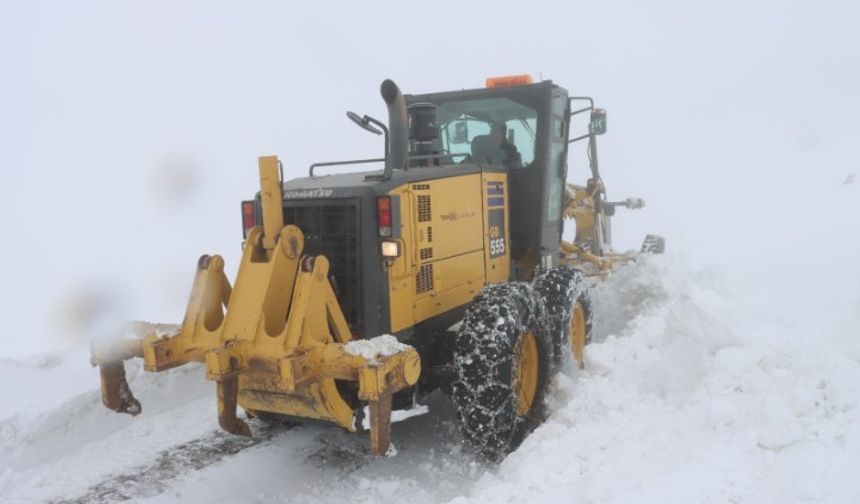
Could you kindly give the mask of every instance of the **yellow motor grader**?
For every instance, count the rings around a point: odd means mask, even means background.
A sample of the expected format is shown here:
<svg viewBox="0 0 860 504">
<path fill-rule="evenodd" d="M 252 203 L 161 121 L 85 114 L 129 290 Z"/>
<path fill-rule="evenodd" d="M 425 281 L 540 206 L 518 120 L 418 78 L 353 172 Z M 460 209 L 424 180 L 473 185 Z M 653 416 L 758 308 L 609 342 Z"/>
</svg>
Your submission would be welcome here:
<svg viewBox="0 0 860 504">
<path fill-rule="evenodd" d="M 205 255 L 199 258 L 183 323 L 175 334 L 93 343 L 91 362 L 100 367 L 103 403 L 112 410 L 135 415 L 142 410 L 126 382 L 123 360 L 140 357 L 146 371 L 161 371 L 192 362 L 204 363 L 206 376 L 217 383 L 218 423 L 229 433 L 251 436 L 250 426 L 236 415 L 240 405 L 250 417 L 326 421 L 351 431 L 361 429 L 364 408 L 369 410 L 371 451 L 383 455 L 389 448 L 391 411 L 440 388 L 452 398 L 464 436 L 483 456 L 496 461 L 511 452 L 543 418 L 543 401 L 549 378 L 567 361 L 583 366 L 584 348 L 590 338 L 592 310 L 586 276 L 603 276 L 616 264 L 633 257 L 611 252 L 609 221 L 616 207 L 641 208 L 641 200 L 607 201 L 597 165 L 596 136 L 606 132 L 606 114 L 588 98 L 574 97 L 550 80 L 534 83 L 527 75 L 487 79 L 485 88 L 404 96 L 392 80 L 383 81 L 380 92 L 388 110 L 388 123 L 366 115 L 346 113 L 357 125 L 384 138 L 383 158 L 314 163 L 307 177 L 284 181 L 277 157 L 259 157 L 260 193 L 242 204 L 243 253 L 234 284 L 225 277 L 222 257 Z M 584 186 L 567 184 L 569 144 L 587 140 L 591 175 Z M 320 175 L 335 165 L 381 165 L 371 171 Z M 571 117 L 589 113 L 588 132 L 571 138 Z M 576 237 L 572 243 L 561 239 L 565 217 L 576 221 Z M 663 238 L 649 235 L 642 251 L 663 252 Z"/>
</svg>

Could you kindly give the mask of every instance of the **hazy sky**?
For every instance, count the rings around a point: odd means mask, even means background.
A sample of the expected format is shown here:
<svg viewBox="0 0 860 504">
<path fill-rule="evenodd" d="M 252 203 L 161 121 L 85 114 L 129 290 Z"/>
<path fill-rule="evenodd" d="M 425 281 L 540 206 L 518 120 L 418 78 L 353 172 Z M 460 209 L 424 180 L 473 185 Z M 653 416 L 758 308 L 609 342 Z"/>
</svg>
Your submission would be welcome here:
<svg viewBox="0 0 860 504">
<path fill-rule="evenodd" d="M 50 2 L 6 0 L 0 6 L 0 163 L 0 223 L 6 234 L 0 254 L 0 295 L 4 332 L 0 355 L 18 355 L 60 347 L 93 330 L 79 314 L 93 311 L 112 321 L 134 317 L 162 321 L 180 320 L 197 256 L 218 251 L 235 269 L 241 242 L 239 201 L 251 197 L 257 188 L 256 156 L 280 154 L 289 177 L 303 175 L 312 161 L 378 155 L 381 142 L 345 120 L 345 109 L 385 117 L 377 85 L 391 77 L 408 93 L 480 87 L 487 76 L 523 73 L 555 81 L 576 94 L 591 94 L 608 112 L 609 133 L 600 139 L 600 161 L 610 197 L 643 196 L 649 206 L 635 213 L 620 212 L 614 223 L 619 248 L 636 248 L 646 232 L 664 233 L 673 249 L 700 264 L 747 260 L 795 247 L 809 247 L 810 253 L 841 245 L 860 252 L 860 158 L 857 141 L 860 112 L 860 9 L 857 2 L 432 2 L 428 3 L 157 1 Z M 587 177 L 584 157 L 571 159 L 571 177 L 581 182 Z M 845 240 L 814 246 L 829 229 L 844 230 Z M 857 183 L 842 184 L 853 173 Z"/>
</svg>

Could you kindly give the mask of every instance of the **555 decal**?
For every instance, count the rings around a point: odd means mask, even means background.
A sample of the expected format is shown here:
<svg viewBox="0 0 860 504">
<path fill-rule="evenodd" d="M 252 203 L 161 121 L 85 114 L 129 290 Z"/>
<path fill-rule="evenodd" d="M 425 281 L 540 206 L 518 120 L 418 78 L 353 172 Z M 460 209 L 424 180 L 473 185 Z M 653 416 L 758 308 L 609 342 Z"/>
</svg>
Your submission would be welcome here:
<svg viewBox="0 0 860 504">
<path fill-rule="evenodd" d="M 493 258 L 501 256 L 506 253 L 505 219 L 504 196 L 504 182 L 500 181 L 487 181 L 487 197 L 488 217 L 487 222 L 488 226 L 490 257 Z"/>
<path fill-rule="evenodd" d="M 489 244 L 490 246 L 490 257 L 496 257 L 505 254 L 506 248 L 504 234 L 504 227 L 494 226 L 490 226 L 489 232 L 490 236 Z M 504 217 L 502 214 L 502 220 Z"/>
</svg>

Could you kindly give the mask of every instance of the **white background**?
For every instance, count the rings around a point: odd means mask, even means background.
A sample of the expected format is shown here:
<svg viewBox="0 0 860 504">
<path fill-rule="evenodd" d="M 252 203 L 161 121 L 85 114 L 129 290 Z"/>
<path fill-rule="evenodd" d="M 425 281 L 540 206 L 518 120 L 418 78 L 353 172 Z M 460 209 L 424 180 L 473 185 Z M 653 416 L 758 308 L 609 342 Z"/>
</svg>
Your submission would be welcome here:
<svg viewBox="0 0 860 504">
<path fill-rule="evenodd" d="M 134 318 L 171 321 L 180 319 L 196 259 L 201 253 L 221 253 L 235 268 L 241 241 L 239 200 L 251 198 L 257 187 L 256 156 L 280 154 L 289 177 L 302 175 L 313 161 L 379 155 L 381 143 L 346 120 L 345 109 L 385 117 L 377 85 L 392 77 L 407 94 L 481 86 L 487 76 L 523 73 L 555 81 L 576 94 L 591 94 L 608 112 L 609 133 L 599 141 L 601 167 L 611 197 L 643 196 L 649 206 L 638 212 L 620 212 L 614 223 L 618 248 L 637 248 L 645 232 L 666 234 L 671 248 L 702 264 L 742 261 L 819 241 L 821 224 L 845 211 L 832 193 L 852 173 L 860 175 L 857 119 L 860 114 L 860 47 L 857 2 L 435 2 L 431 4 L 354 2 L 77 2 L 7 1 L 0 5 L 0 227 L 4 235 L 0 257 L 0 302 L 4 327 L 0 355 L 20 355 L 68 346 L 113 321 Z M 571 158 L 571 179 L 583 183 L 587 170 L 582 156 Z M 834 194 L 857 202 L 857 184 Z M 858 250 L 857 227 L 837 230 L 855 236 L 848 244 Z"/>
</svg>

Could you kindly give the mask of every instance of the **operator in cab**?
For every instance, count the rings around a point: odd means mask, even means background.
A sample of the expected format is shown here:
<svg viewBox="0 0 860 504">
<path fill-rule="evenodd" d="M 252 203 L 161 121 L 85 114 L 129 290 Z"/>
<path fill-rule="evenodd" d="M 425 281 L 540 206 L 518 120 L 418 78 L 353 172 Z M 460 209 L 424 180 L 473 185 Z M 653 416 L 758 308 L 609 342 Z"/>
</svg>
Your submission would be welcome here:
<svg viewBox="0 0 860 504">
<path fill-rule="evenodd" d="M 517 168 L 522 166 L 521 156 L 515 145 L 507 139 L 507 127 L 504 121 L 494 121 L 490 123 L 490 131 L 488 135 L 482 135 L 474 138 L 471 145 L 472 157 L 472 162 L 502 165 L 509 168 Z"/>
</svg>

